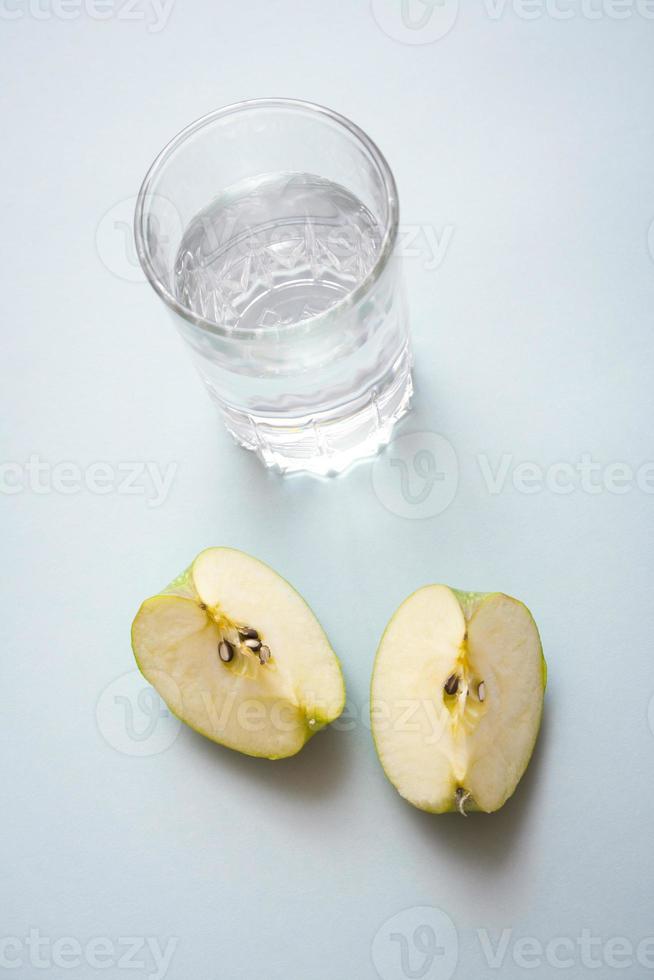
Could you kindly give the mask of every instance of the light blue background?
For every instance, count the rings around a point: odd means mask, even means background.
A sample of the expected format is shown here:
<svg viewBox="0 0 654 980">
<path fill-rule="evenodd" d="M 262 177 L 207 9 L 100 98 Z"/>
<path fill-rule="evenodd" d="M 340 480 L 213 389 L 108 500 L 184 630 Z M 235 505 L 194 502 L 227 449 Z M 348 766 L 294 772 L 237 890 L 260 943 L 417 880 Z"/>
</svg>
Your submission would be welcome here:
<svg viewBox="0 0 654 980">
<path fill-rule="evenodd" d="M 647 242 L 654 211 L 654 24 L 631 7 L 628 19 L 589 19 L 572 0 L 573 18 L 524 20 L 510 7 L 496 20 L 482 6 L 465 6 L 448 35 L 431 43 L 402 44 L 382 30 L 366 2 L 251 0 L 246 4 L 178 1 L 158 34 L 142 20 L 20 16 L 0 19 L 3 84 L 1 288 L 4 317 L 2 461 L 22 464 L 34 453 L 50 464 L 143 461 L 178 467 L 171 491 L 161 507 L 148 506 L 145 494 L 3 492 L 3 691 L 2 936 L 24 937 L 31 927 L 52 938 L 177 937 L 169 980 L 374 980 L 373 939 L 387 920 L 406 909 L 433 905 L 448 914 L 459 936 L 457 978 L 499 976 L 485 959 L 477 930 L 513 930 L 503 978 L 559 976 L 548 963 L 527 972 L 511 958 L 515 938 L 626 937 L 635 944 L 652 933 L 654 738 L 647 712 L 654 691 L 653 496 L 633 486 L 626 492 L 520 492 L 510 478 L 519 463 L 625 462 L 635 469 L 652 458 L 654 261 Z M 431 270 L 425 252 L 405 258 L 417 366 L 415 410 L 399 433 L 441 433 L 458 460 L 458 491 L 443 512 L 405 518 L 393 448 L 376 464 L 383 491 L 375 493 L 368 463 L 335 481 L 281 480 L 233 445 L 220 426 L 161 304 L 135 273 L 122 226 L 146 168 L 163 144 L 190 120 L 222 104 L 263 95 L 297 96 L 329 105 L 363 125 L 385 152 L 398 179 L 403 225 L 453 230 L 443 263 Z M 156 592 L 209 543 L 236 546 L 258 555 L 290 579 L 313 606 L 343 661 L 351 706 L 363 718 L 375 647 L 389 615 L 409 592 L 428 581 L 505 591 L 525 599 L 539 623 L 550 670 L 544 730 L 529 772 L 505 810 L 493 816 L 432 818 L 407 806 L 383 778 L 366 725 L 321 734 L 295 759 L 274 764 L 238 757 L 184 730 L 165 751 L 138 757 L 139 744 L 125 737 L 125 704 L 102 691 L 133 668 L 128 629 L 142 597 Z M 397 943 L 382 939 L 375 958 L 382 980 L 402 978 Z M 505 488 L 489 493 L 478 458 L 496 468 L 504 453 L 512 458 Z M 51 973 L 52 977 L 147 977 L 152 969 L 94 971 L 88 966 Z M 577 957 L 571 975 L 643 977 L 644 967 L 585 969 Z M 21 978 L 43 975 L 22 952 Z M 438 957 L 427 980 L 449 976 Z M 137 727 L 149 721 L 133 700 Z"/>
</svg>

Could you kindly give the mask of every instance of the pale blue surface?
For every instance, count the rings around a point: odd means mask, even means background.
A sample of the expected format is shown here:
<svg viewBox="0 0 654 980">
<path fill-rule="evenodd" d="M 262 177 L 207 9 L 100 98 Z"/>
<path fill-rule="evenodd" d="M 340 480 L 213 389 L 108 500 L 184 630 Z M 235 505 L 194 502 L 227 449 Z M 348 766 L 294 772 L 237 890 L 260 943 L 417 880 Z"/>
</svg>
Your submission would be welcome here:
<svg viewBox="0 0 654 980">
<path fill-rule="evenodd" d="M 164 30 L 150 34 L 144 21 L 20 17 L 0 24 L 5 76 L 1 269 L 5 330 L 2 387 L 3 461 L 23 463 L 34 453 L 50 463 L 149 461 L 178 465 L 172 490 L 162 507 L 148 507 L 143 494 L 23 492 L 3 496 L 3 681 L 2 936 L 91 937 L 178 937 L 168 980 L 374 980 L 373 939 L 386 921 L 406 909 L 434 905 L 449 914 L 458 934 L 458 977 L 550 977 L 561 973 L 546 963 L 528 972 L 514 961 L 516 938 L 626 937 L 634 944 L 652 933 L 654 740 L 647 713 L 654 690 L 652 493 L 523 492 L 511 485 L 489 494 L 478 462 L 576 462 L 586 453 L 602 464 L 652 461 L 654 261 L 647 245 L 654 210 L 653 25 L 633 8 L 629 20 L 587 19 L 576 2 L 572 20 L 520 19 L 509 7 L 498 21 L 470 4 L 447 36 L 430 44 L 402 44 L 381 32 L 366 2 L 177 2 Z M 364 126 L 386 153 L 399 183 L 403 224 L 454 230 L 440 268 L 416 255 L 405 260 L 418 371 L 415 410 L 400 432 L 442 433 L 458 457 L 458 493 L 440 514 L 442 480 L 421 520 L 408 516 L 392 451 L 377 464 L 374 493 L 369 464 L 334 482 L 281 481 L 232 444 L 218 423 L 161 305 L 146 284 L 129 282 L 122 226 L 146 168 L 165 141 L 190 120 L 221 104 L 272 93 L 326 103 Z M 129 740 L 120 686 L 95 708 L 108 684 L 133 669 L 128 627 L 141 599 L 166 583 L 205 545 L 234 545 L 262 557 L 290 579 L 315 608 L 343 661 L 351 704 L 363 715 L 376 643 L 391 612 L 410 591 L 428 581 L 515 593 L 529 604 L 541 628 L 550 674 L 544 731 L 532 766 L 514 799 L 495 817 L 434 818 L 409 808 L 384 781 L 367 728 L 321 734 L 294 760 L 271 765 L 233 755 L 184 730 L 166 751 L 137 756 L 160 743 Z M 381 980 L 404 978 L 390 925 L 374 947 Z M 155 970 L 118 968 L 116 955 L 107 969 L 51 967 L 52 977 L 147 977 Z M 503 928 L 514 929 L 502 973 L 485 960 L 479 929 L 497 939 Z M 643 977 L 645 967 L 584 969 L 578 953 L 570 976 Z M 436 920 L 434 928 L 447 949 L 424 977 L 445 980 L 457 954 Z M 43 977 L 24 946 L 6 954 L 22 960 L 10 976 Z M 432 913 L 407 913 L 395 930 L 408 938 Z M 408 462 L 437 445 L 429 434 L 412 443 Z M 408 500 L 424 486 L 414 472 Z"/>
</svg>

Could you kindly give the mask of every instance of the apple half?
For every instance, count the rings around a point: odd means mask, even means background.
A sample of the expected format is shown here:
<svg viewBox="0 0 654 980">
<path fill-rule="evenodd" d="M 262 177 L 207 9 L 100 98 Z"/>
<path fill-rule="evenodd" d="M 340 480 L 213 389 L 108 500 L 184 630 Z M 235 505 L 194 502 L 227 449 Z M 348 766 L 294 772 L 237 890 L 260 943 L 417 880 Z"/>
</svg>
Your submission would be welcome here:
<svg viewBox="0 0 654 980">
<path fill-rule="evenodd" d="M 320 624 L 301 596 L 269 566 L 239 550 L 217 547 L 202 551 L 193 564 L 161 593 L 144 601 L 132 625 L 132 646 L 138 667 L 176 716 L 199 733 L 230 748 L 249 755 L 277 759 L 296 754 L 310 737 L 341 714 L 346 697 L 340 665 Z"/>
<path fill-rule="evenodd" d="M 540 728 L 546 679 L 546 667 L 537 626 L 525 604 L 502 593 L 464 593 L 442 585 L 430 585 L 417 590 L 403 602 L 387 626 L 377 652 L 371 687 L 371 718 L 374 741 L 384 771 L 399 793 L 417 808 L 435 813 L 476 810 L 490 812 L 498 810 L 514 791 L 529 762 Z"/>
</svg>

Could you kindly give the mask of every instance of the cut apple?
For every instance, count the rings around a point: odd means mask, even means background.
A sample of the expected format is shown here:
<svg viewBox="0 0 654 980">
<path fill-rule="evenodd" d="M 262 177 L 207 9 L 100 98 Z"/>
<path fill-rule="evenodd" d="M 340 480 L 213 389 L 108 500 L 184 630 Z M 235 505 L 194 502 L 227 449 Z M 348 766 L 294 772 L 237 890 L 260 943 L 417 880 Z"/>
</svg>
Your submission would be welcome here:
<svg viewBox="0 0 654 980">
<path fill-rule="evenodd" d="M 145 678 L 156 688 L 172 712 L 192 728 L 211 739 L 245 754 L 275 759 L 295 755 L 312 735 L 339 716 L 344 707 L 345 691 L 340 665 L 319 622 L 299 594 L 269 566 L 242 552 L 227 548 L 211 548 L 201 553 L 186 572 L 179 576 L 167 589 L 143 603 L 132 625 L 132 645 L 137 663 Z"/>
<path fill-rule="evenodd" d="M 526 768 L 534 748 L 542 716 L 546 671 L 538 629 L 526 605 L 501 593 L 462 593 L 442 585 L 430 585 L 416 591 L 400 606 L 386 628 L 375 661 L 371 694 L 372 735 L 385 773 L 401 795 L 418 808 L 435 813 L 472 810 L 495 811 L 511 796 Z"/>
</svg>

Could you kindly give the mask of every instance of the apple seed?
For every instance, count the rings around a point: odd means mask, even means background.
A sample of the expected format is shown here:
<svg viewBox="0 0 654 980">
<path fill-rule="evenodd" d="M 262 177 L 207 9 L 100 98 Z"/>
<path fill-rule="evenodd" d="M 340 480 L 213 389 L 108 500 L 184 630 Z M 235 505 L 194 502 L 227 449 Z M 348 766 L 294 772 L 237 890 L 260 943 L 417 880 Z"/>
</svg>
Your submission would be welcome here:
<svg viewBox="0 0 654 980">
<path fill-rule="evenodd" d="M 259 658 L 262 665 L 266 663 L 270 660 L 271 654 L 270 648 L 266 645 L 262 645 L 259 651 Z"/>
<path fill-rule="evenodd" d="M 226 640 L 222 640 L 219 644 L 218 648 L 218 652 L 221 662 L 228 663 L 234 658 L 234 649 L 231 643 Z"/>
<path fill-rule="evenodd" d="M 456 674 L 452 674 L 445 683 L 444 688 L 445 692 L 449 695 L 454 695 L 457 693 L 459 685 L 459 676 Z"/>
</svg>

